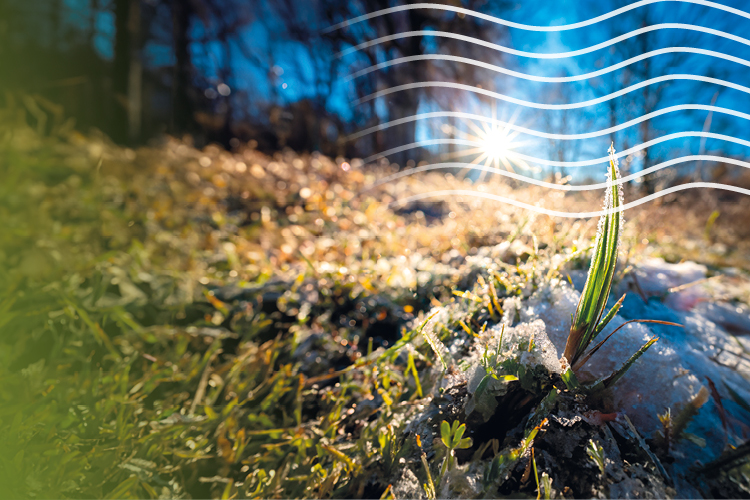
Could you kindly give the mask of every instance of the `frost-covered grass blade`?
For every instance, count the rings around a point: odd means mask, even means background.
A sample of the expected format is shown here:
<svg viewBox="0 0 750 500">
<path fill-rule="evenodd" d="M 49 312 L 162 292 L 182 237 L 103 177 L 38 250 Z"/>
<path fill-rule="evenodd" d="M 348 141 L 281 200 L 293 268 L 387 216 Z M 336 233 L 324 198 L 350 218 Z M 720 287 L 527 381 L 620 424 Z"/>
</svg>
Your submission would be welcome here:
<svg viewBox="0 0 750 500">
<path fill-rule="evenodd" d="M 628 324 L 633 323 L 651 323 L 681 327 L 683 326 L 677 323 L 676 323 L 659 320 L 647 320 L 635 319 L 626 321 L 614 330 L 594 347 L 581 357 L 572 368 L 575 371 L 585 364 L 588 360 L 594 354 L 603 346 L 606 341 L 622 328 Z M 623 296 L 616 305 L 618 309 L 620 303 L 621 303 L 625 296 Z M 612 310 L 616 309 L 614 306 Z"/>
<path fill-rule="evenodd" d="M 654 337 L 648 341 L 637 351 L 629 359 L 622 367 L 603 380 L 603 384 L 605 388 L 612 387 L 620 379 L 642 354 L 658 340 L 658 337 Z"/>
<path fill-rule="evenodd" d="M 595 252 L 593 256 L 585 285 L 573 320 L 563 356 L 571 366 L 580 358 L 593 339 L 614 316 L 621 302 L 614 306 L 612 311 L 601 320 L 609 295 L 616 266 L 620 231 L 623 223 L 622 212 L 618 210 L 622 203 L 622 191 L 615 182 L 619 176 L 618 163 L 614 156 L 614 146 L 609 149 L 610 157 L 610 166 L 608 174 L 609 185 L 606 193 L 604 207 L 607 213 L 600 218 L 595 246 Z"/>
<path fill-rule="evenodd" d="M 589 360 L 614 333 L 627 324 L 633 322 L 646 322 L 677 326 L 683 326 L 675 323 L 656 320 L 631 320 L 624 323 L 591 349 L 586 351 L 590 344 L 616 315 L 622 305 L 625 295 L 618 300 L 607 314 L 603 316 L 612 285 L 616 266 L 620 232 L 623 224 L 622 212 L 617 210 L 623 205 L 622 192 L 616 181 L 619 176 L 618 162 L 614 156 L 614 147 L 610 146 L 610 163 L 608 177 L 608 186 L 604 206 L 606 212 L 600 219 L 595 244 L 595 252 L 592 258 L 587 278 L 572 322 L 563 357 L 564 361 L 569 364 L 562 377 L 568 389 L 575 390 L 580 386 L 574 373 Z M 613 386 L 646 350 L 659 339 L 653 338 L 647 342 L 619 369 L 606 378 L 589 387 L 592 390 Z"/>
</svg>

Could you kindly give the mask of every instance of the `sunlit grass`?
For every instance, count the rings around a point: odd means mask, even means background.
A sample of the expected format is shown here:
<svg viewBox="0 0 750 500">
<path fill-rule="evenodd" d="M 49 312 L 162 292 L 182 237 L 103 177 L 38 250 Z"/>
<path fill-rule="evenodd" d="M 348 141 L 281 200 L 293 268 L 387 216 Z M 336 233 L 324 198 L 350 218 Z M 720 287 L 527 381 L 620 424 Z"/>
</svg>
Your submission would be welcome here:
<svg viewBox="0 0 750 500">
<path fill-rule="evenodd" d="M 600 220 L 596 238 L 594 254 L 590 266 L 587 279 L 582 292 L 567 341 L 563 356 L 571 366 L 575 365 L 590 343 L 614 316 L 621 303 L 617 303 L 606 317 L 601 319 L 608 299 L 616 267 L 620 233 L 623 221 L 622 212 L 616 210 L 622 205 L 622 193 L 618 186 L 614 184 L 619 176 L 617 161 L 614 156 L 613 146 L 610 150 L 610 166 L 608 174 L 610 185 L 605 196 L 604 208 L 607 212 Z"/>
<path fill-rule="evenodd" d="M 630 320 L 619 327 L 590 350 L 586 351 L 591 343 L 613 319 L 621 307 L 624 299 L 624 295 L 616 302 L 605 316 L 604 313 L 614 278 L 617 264 L 618 250 L 623 223 L 622 213 L 619 209 L 623 203 L 623 195 L 620 186 L 615 183 L 620 176 L 617 160 L 614 155 L 614 145 L 609 149 L 610 161 L 608 176 L 608 186 L 603 209 L 607 211 L 600 219 L 594 247 L 594 252 L 587 277 L 571 326 L 563 356 L 565 367 L 563 378 L 570 388 L 579 388 L 575 372 L 589 360 L 602 346 L 607 340 L 626 324 L 634 322 L 645 322 L 676 326 L 682 326 L 675 323 L 656 320 Z M 592 386 L 594 389 L 613 386 L 628 370 L 659 338 L 653 337 L 639 349 L 617 370 Z"/>
<path fill-rule="evenodd" d="M 391 213 L 378 220 L 376 202 L 342 204 L 331 186 L 337 181 L 352 193 L 358 185 L 326 159 L 277 158 L 275 164 L 253 155 L 230 177 L 231 158 L 200 167 L 201 156 L 215 154 L 184 149 L 175 167 L 153 151 L 155 166 L 133 182 L 130 169 L 116 176 L 114 160 L 66 171 L 58 166 L 78 152 L 67 144 L 41 142 L 35 155 L 0 152 L 14 161 L 0 162 L 7 179 L 0 205 L 12 230 L 0 235 L 0 343 L 0 446 L 0 487 L 10 497 L 186 497 L 213 498 L 395 497 L 397 474 L 409 466 L 430 499 L 445 493 L 453 477 L 462 474 L 466 455 L 485 463 L 481 483 L 485 496 L 496 495 L 498 485 L 530 455 L 547 427 L 542 410 L 554 407 L 557 391 L 546 369 L 527 369 L 517 360 L 539 352 L 538 337 L 520 341 L 501 326 L 517 323 L 513 304 L 550 285 L 559 277 L 557 255 L 567 263 L 581 251 L 558 225 L 545 232 L 525 213 L 514 213 L 498 230 L 500 241 L 486 236 L 495 219 L 474 217 L 486 226 L 460 225 L 433 253 L 439 257 L 451 251 L 454 238 L 470 247 L 488 248 L 502 240 L 518 244 L 520 251 L 490 260 L 480 270 L 463 263 L 431 266 L 429 280 L 413 287 L 389 285 L 388 276 L 399 277 L 410 264 L 399 264 L 403 249 L 429 245 L 444 226 L 434 228 Z M 474 423 L 443 415 L 421 425 L 420 434 L 406 435 L 406 423 L 432 411 L 464 371 L 469 351 L 484 372 L 473 397 L 494 398 L 493 387 L 546 398 L 534 408 L 540 409 L 510 441 L 476 439 L 476 452 L 466 448 Z M 314 191 L 298 212 L 273 208 L 243 221 L 205 193 L 214 192 L 218 201 L 232 197 L 227 187 L 241 186 L 254 201 L 271 192 L 285 208 L 299 202 L 299 189 L 278 189 L 280 180 Z M 301 245 L 331 239 L 317 250 L 292 256 L 271 240 L 268 255 L 254 241 L 278 234 Z M 533 481 L 546 498 L 553 494 L 547 460 L 537 451 Z M 605 264 L 591 273 L 609 280 L 609 285 L 589 284 L 603 309 L 613 279 Z M 384 318 L 397 319 L 388 345 L 366 330 Z M 620 302 L 608 312 L 588 312 L 595 320 L 589 345 L 618 311 Z M 616 264 L 616 251 L 607 259 L 613 228 L 601 244 L 607 265 Z M 61 260 L 45 264 L 37 247 L 59 252 Z M 382 258 L 383 274 L 353 264 Z M 585 345 L 570 374 L 598 351 Z M 132 161 L 116 147 L 106 151 L 125 165 Z M 404 224 L 404 237 L 391 239 L 393 221 Z M 602 386 L 614 385 L 624 369 L 601 381 Z M 369 243 L 358 235 L 365 229 L 375 234 Z M 265 264 L 250 274 L 256 254 Z M 630 367 L 650 343 L 624 363 Z M 620 203 L 614 187 L 609 193 L 611 204 Z M 439 423 L 446 419 L 453 425 L 443 434 Z M 2 203 L 14 195 L 26 204 Z M 70 148 L 64 156 L 53 152 L 58 146 Z M 178 204 L 195 193 L 195 204 Z"/>
</svg>

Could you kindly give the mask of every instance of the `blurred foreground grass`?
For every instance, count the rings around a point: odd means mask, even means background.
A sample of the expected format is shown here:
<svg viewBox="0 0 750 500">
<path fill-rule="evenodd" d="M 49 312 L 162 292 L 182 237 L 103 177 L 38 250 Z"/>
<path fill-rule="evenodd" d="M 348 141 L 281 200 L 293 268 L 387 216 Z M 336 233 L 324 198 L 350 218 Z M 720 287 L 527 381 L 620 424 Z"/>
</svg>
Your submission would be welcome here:
<svg viewBox="0 0 750 500">
<path fill-rule="evenodd" d="M 583 266 L 596 221 L 557 221 L 482 200 L 442 200 L 401 209 L 388 207 L 388 201 L 414 193 L 455 186 L 457 179 L 439 173 L 364 190 L 388 169 L 371 170 L 316 155 L 298 156 L 288 151 L 269 157 L 250 149 L 230 153 L 210 146 L 201 152 L 175 140 L 135 151 L 114 146 L 103 137 L 62 131 L 46 138 L 6 117 L 0 131 L 0 487 L 5 498 L 366 497 L 388 493 L 384 478 L 414 443 L 397 448 L 392 433 L 430 389 L 418 375 L 437 361 L 429 346 L 398 343 L 406 330 L 418 327 L 431 305 L 452 302 L 454 289 L 470 290 L 478 275 L 463 259 L 485 247 L 508 243 L 504 258 L 530 277 L 538 261 L 568 260 L 567 268 Z M 696 202 L 664 204 L 632 212 L 624 239 L 625 259 L 642 254 L 697 258 L 707 263 L 747 267 L 747 236 L 729 222 L 745 201 L 731 202 L 706 226 L 709 215 Z M 478 331 L 488 309 L 472 305 L 468 316 L 445 326 L 442 335 Z M 598 206 L 598 198 L 547 198 L 548 207 Z M 515 291 L 498 277 L 496 302 Z M 515 193 L 509 186 L 496 182 L 486 186 L 495 192 Z M 536 198 L 540 194 L 530 191 L 520 196 Z M 685 225 L 662 223 L 668 217 Z"/>
</svg>

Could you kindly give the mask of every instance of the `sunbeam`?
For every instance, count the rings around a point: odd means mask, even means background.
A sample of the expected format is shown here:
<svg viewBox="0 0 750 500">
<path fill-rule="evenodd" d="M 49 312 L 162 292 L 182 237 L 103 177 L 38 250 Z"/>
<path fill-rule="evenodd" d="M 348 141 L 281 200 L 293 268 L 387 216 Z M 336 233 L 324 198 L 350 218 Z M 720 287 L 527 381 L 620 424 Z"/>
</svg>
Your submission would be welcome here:
<svg viewBox="0 0 750 500">
<path fill-rule="evenodd" d="M 492 110 L 492 118 L 487 122 L 481 122 L 481 127 L 474 121 L 470 119 L 461 121 L 470 131 L 465 131 L 458 127 L 445 125 L 441 128 L 443 132 L 466 141 L 475 147 L 443 154 L 443 159 L 463 158 L 474 156 L 473 160 L 467 164 L 467 168 L 463 170 L 464 175 L 472 166 L 483 164 L 488 169 L 480 169 L 481 173 L 478 180 L 481 184 L 488 172 L 493 172 L 492 167 L 499 169 L 501 165 L 508 171 L 515 172 L 513 165 L 534 171 L 539 170 L 532 168 L 524 161 L 513 154 L 513 150 L 523 145 L 530 144 L 529 140 L 523 143 L 515 139 L 521 133 L 513 127 L 519 113 L 517 109 L 508 122 L 497 120 L 497 108 L 495 104 Z M 464 142 L 458 141 L 452 144 L 460 145 Z"/>
</svg>

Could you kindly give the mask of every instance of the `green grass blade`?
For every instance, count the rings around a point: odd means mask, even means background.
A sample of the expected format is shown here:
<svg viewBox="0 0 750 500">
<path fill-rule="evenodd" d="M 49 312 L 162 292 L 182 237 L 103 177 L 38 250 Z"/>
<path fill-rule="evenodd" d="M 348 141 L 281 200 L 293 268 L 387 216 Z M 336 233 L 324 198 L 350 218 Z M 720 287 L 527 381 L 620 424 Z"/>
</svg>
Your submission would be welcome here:
<svg viewBox="0 0 750 500">
<path fill-rule="evenodd" d="M 560 375 L 567 388 L 572 391 L 579 389 L 580 385 L 572 369 L 569 368 Z"/>
<path fill-rule="evenodd" d="M 574 370 L 578 370 L 582 366 L 603 346 L 606 341 L 622 328 L 628 324 L 633 323 L 654 323 L 672 326 L 683 327 L 683 325 L 676 323 L 659 320 L 647 320 L 635 319 L 626 321 L 614 330 L 595 346 L 580 358 L 573 367 Z"/>
<path fill-rule="evenodd" d="M 443 444 L 446 448 L 450 448 L 451 442 L 451 433 L 450 426 L 447 421 L 442 421 L 440 429 L 441 433 L 441 439 Z"/>
<path fill-rule="evenodd" d="M 624 300 L 626 294 L 623 295 L 615 304 L 605 316 L 599 323 L 595 330 L 591 339 L 592 341 L 599 334 L 614 317 L 621 307 Z"/>
<path fill-rule="evenodd" d="M 574 365 L 600 330 L 617 311 L 611 312 L 600 323 L 609 295 L 613 280 L 616 265 L 620 231 L 622 223 L 622 213 L 618 211 L 622 201 L 622 195 L 618 185 L 614 184 L 619 175 L 617 162 L 614 156 L 614 148 L 610 147 L 610 168 L 608 172 L 609 187 L 606 194 L 604 207 L 606 212 L 600 219 L 596 239 L 595 248 L 586 282 L 581 295 L 563 356 L 567 359 L 570 364 Z"/>
<path fill-rule="evenodd" d="M 611 387 L 620 380 L 640 356 L 644 354 L 658 339 L 658 337 L 654 337 L 647 342 L 635 353 L 629 359 L 622 367 L 603 380 L 603 384 L 605 388 Z"/>
</svg>

